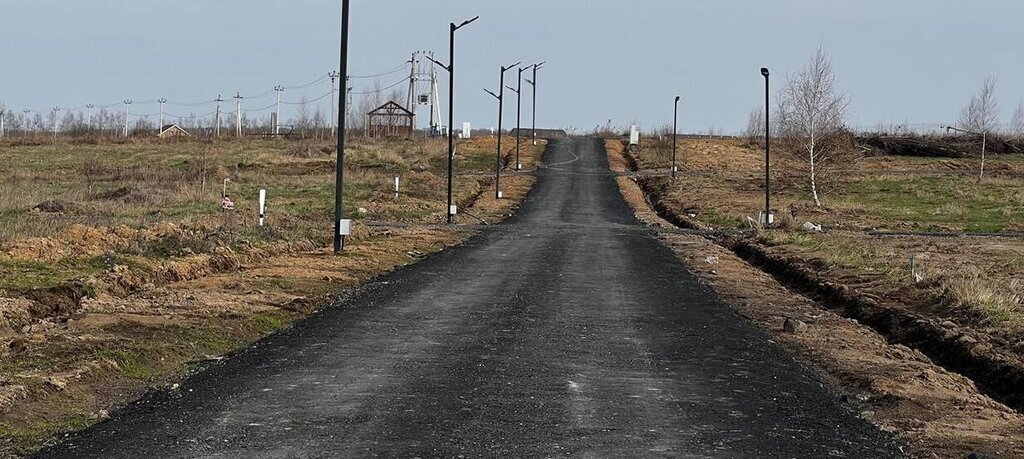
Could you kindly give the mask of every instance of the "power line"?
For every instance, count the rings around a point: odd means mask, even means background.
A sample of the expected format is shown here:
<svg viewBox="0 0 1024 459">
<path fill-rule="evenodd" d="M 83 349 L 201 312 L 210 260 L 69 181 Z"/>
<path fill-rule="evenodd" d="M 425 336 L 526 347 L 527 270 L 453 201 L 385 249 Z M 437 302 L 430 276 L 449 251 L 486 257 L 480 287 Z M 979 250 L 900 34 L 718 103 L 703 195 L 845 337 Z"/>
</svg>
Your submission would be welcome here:
<svg viewBox="0 0 1024 459">
<path fill-rule="evenodd" d="M 350 92 L 347 94 L 360 95 L 372 94 L 380 91 L 385 91 L 396 87 L 403 84 L 407 83 L 410 79 L 407 77 L 402 80 L 395 83 L 391 85 L 381 88 L 375 88 L 371 90 L 363 91 L 356 91 Z"/>
</svg>

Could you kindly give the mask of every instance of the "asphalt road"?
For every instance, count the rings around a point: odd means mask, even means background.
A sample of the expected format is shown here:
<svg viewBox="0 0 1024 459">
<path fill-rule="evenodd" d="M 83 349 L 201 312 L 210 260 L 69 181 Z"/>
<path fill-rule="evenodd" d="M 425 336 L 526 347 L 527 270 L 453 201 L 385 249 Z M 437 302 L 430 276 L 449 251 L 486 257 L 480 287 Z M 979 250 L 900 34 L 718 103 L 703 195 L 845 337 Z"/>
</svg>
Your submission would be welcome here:
<svg viewBox="0 0 1024 459">
<path fill-rule="evenodd" d="M 769 336 L 735 314 L 685 270 L 666 246 L 631 228 L 637 224 L 611 176 L 601 141 L 586 139 L 555 141 L 544 155 L 545 168 L 518 216 L 464 244 L 384 277 L 345 301 L 188 380 L 178 392 L 156 394 L 117 413 L 114 418 L 39 454 L 43 457 L 493 457 L 582 456 L 605 457 L 891 457 L 897 455 L 889 438 L 861 419 L 810 371 L 771 342 Z"/>
</svg>

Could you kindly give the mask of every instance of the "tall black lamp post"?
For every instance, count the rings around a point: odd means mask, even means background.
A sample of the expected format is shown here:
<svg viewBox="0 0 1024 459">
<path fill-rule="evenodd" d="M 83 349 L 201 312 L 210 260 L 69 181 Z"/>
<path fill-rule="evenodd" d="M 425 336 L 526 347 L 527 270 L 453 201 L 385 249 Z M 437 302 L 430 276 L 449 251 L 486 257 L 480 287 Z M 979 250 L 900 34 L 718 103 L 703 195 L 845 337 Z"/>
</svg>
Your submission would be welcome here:
<svg viewBox="0 0 1024 459">
<path fill-rule="evenodd" d="M 761 68 L 760 71 L 765 80 L 765 207 L 764 226 L 771 226 L 772 220 L 770 210 L 770 141 L 771 137 L 770 132 L 770 73 L 768 68 Z"/>
<path fill-rule="evenodd" d="M 346 104 L 346 95 L 343 93 L 339 100 L 337 140 L 335 195 L 333 250 L 336 255 L 342 253 L 344 244 L 344 238 L 350 231 L 348 222 L 343 219 L 343 172 L 346 126 L 345 122 Z M 342 7 L 341 50 L 340 55 L 340 73 L 344 81 L 347 74 L 350 0 L 342 0 Z"/>
<path fill-rule="evenodd" d="M 672 140 L 673 138 L 672 154 L 671 177 L 676 178 L 677 167 L 676 164 L 677 152 L 678 112 L 678 108 L 681 97 L 677 95 L 674 100 L 674 112 L 673 133 Z"/>
<path fill-rule="evenodd" d="M 532 133 L 531 137 L 533 146 L 537 144 L 536 118 L 537 108 L 537 74 L 538 70 L 542 69 L 546 61 L 532 65 L 533 71 L 533 80 L 526 80 L 532 87 Z"/>
<path fill-rule="evenodd" d="M 453 206 L 452 196 L 453 188 L 454 135 L 453 131 L 454 115 L 455 48 L 455 32 L 459 29 L 479 19 L 479 15 L 458 25 L 454 23 L 450 23 L 450 55 L 449 64 L 445 65 L 429 57 L 427 58 L 449 72 L 449 107 L 448 140 L 447 186 L 447 224 L 453 224 L 456 210 Z"/>
<path fill-rule="evenodd" d="M 498 100 L 498 122 L 497 145 L 497 154 L 495 172 L 495 199 L 502 199 L 502 194 L 500 190 L 500 173 L 502 166 L 502 151 L 503 109 L 504 87 L 504 76 L 507 71 L 519 65 L 521 62 L 506 67 L 504 66 L 500 68 L 499 90 L 498 94 L 486 89 L 484 90 Z"/>
<path fill-rule="evenodd" d="M 521 142 L 521 104 L 522 74 L 527 70 L 523 68 L 518 68 L 518 79 L 517 88 L 513 88 L 509 87 L 509 89 L 514 91 L 517 95 L 517 118 L 516 141 L 516 171 L 521 170 L 520 154 Z"/>
</svg>

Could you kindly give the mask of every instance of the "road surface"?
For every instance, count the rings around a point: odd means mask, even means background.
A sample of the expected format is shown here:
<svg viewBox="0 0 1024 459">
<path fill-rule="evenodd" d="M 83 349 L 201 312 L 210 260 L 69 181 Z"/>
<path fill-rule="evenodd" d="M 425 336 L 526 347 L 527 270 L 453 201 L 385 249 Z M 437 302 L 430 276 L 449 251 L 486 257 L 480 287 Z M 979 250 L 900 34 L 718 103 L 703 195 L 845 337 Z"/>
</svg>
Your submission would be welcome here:
<svg viewBox="0 0 1024 459">
<path fill-rule="evenodd" d="M 386 276 L 345 301 L 188 380 L 178 392 L 155 395 L 116 414 L 114 418 L 39 454 L 43 457 L 494 457 L 581 456 L 604 457 L 891 457 L 896 455 L 891 439 L 861 419 L 811 372 L 770 341 L 769 336 L 734 313 L 693 277 L 665 246 L 639 230 L 611 175 L 601 141 L 589 139 L 554 141 L 544 154 L 545 168 L 518 216 L 460 246 Z"/>
</svg>

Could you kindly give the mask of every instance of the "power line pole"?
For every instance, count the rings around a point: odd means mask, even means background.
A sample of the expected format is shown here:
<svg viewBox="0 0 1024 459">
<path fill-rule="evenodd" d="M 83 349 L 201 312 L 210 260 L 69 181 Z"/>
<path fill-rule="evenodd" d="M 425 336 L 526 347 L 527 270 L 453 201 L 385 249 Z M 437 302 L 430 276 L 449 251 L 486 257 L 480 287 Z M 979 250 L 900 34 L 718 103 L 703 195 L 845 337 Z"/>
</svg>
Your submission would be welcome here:
<svg viewBox="0 0 1024 459">
<path fill-rule="evenodd" d="M 57 137 L 59 121 L 58 114 L 62 109 L 56 105 L 53 109 L 53 135 L 55 140 Z"/>
<path fill-rule="evenodd" d="M 241 102 L 243 98 L 240 94 L 240 92 L 236 92 L 236 96 L 233 97 L 236 99 L 236 137 L 242 137 L 241 112 Z"/>
<path fill-rule="evenodd" d="M 3 110 L 0 110 L 0 139 L 4 138 L 5 132 L 5 120 L 6 114 L 7 112 Z"/>
<path fill-rule="evenodd" d="M 158 99 L 160 106 L 160 112 L 159 119 L 158 134 L 162 133 L 163 131 L 165 116 L 165 104 L 167 101 L 167 99 L 162 97 Z"/>
<path fill-rule="evenodd" d="M 132 103 L 132 99 L 124 99 L 125 110 L 124 131 L 124 136 L 126 139 L 129 135 L 129 108 Z"/>
<path fill-rule="evenodd" d="M 281 104 L 281 95 L 285 88 L 281 85 L 278 85 L 273 88 L 277 93 L 277 104 L 275 117 L 274 130 L 275 135 L 280 135 L 280 126 Z"/>
<path fill-rule="evenodd" d="M 331 85 L 331 132 L 332 136 L 336 136 L 336 125 L 335 118 L 336 120 L 335 106 L 336 86 L 335 81 L 340 77 L 340 73 L 336 71 L 331 71 L 328 75 L 330 79 Z"/>
<path fill-rule="evenodd" d="M 88 110 L 88 121 L 87 125 L 90 131 L 93 127 L 93 109 L 95 105 L 90 103 L 89 104 L 85 104 Z"/>
<path fill-rule="evenodd" d="M 221 121 L 221 103 L 225 101 L 222 98 L 219 94 L 216 100 L 215 98 L 216 106 L 215 115 L 214 134 L 215 138 L 219 137 L 220 133 Z"/>
<path fill-rule="evenodd" d="M 23 124 L 24 124 L 23 128 L 26 133 L 30 133 L 31 131 L 31 126 L 29 116 L 30 112 L 31 114 L 31 109 L 26 108 L 21 111 L 24 113 Z"/>
</svg>

